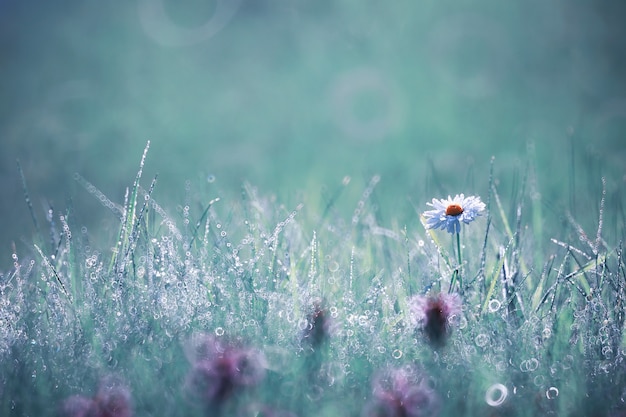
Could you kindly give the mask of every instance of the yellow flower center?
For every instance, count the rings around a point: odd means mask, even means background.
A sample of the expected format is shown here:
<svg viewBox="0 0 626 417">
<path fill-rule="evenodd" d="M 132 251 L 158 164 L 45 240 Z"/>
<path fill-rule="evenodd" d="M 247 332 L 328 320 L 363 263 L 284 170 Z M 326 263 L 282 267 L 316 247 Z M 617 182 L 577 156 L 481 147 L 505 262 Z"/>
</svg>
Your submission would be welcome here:
<svg viewBox="0 0 626 417">
<path fill-rule="evenodd" d="M 450 204 L 446 209 L 446 210 L 445 214 L 448 215 L 453 216 L 457 216 L 463 213 L 463 209 L 460 205 L 456 204 Z"/>
</svg>

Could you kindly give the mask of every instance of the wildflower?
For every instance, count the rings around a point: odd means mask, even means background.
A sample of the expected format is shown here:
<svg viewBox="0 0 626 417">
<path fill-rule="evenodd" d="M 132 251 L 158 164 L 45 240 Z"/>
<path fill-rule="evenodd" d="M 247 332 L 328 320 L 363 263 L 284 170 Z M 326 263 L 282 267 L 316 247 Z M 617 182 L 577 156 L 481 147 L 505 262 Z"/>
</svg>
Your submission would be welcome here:
<svg viewBox="0 0 626 417">
<path fill-rule="evenodd" d="M 386 370 L 380 373 L 373 379 L 372 388 L 372 400 L 367 404 L 362 413 L 363 417 L 430 417 L 435 416 L 439 413 L 440 405 L 437 395 L 429 386 L 423 375 L 411 367 L 406 367 Z"/>
<path fill-rule="evenodd" d="M 313 309 L 307 317 L 307 325 L 302 334 L 302 341 L 307 343 L 312 350 L 314 350 L 322 346 L 323 344 L 329 337 L 331 324 L 329 315 L 327 309 L 323 307 L 321 301 L 316 301 L 313 306 Z"/>
<path fill-rule="evenodd" d="M 97 393 L 93 398 L 77 395 L 70 397 L 63 402 L 60 409 L 60 415 L 64 417 L 130 417 L 132 416 L 130 391 L 114 379 L 104 379 L 101 383 Z"/>
<path fill-rule="evenodd" d="M 471 196 L 465 197 L 464 194 L 459 194 L 452 198 L 449 195 L 447 199 L 432 199 L 432 203 L 426 203 L 434 209 L 422 213 L 426 220 L 426 229 L 445 229 L 451 234 L 460 233 L 460 222 L 468 224 L 481 214 L 485 209 L 485 205 L 478 196 Z"/>
<path fill-rule="evenodd" d="M 441 293 L 433 296 L 424 296 L 420 295 L 412 297 L 409 301 L 409 308 L 412 321 L 417 325 L 421 327 L 430 343 L 437 347 L 443 346 L 450 334 L 450 318 L 461 313 L 461 300 L 458 294 L 453 293 L 449 294 Z"/>
<path fill-rule="evenodd" d="M 101 383 L 99 390 L 94 398 L 96 411 L 88 416 L 109 417 L 132 417 L 131 404 L 131 398 L 129 390 L 114 380 L 106 380 Z"/>
<path fill-rule="evenodd" d="M 193 391 L 201 397 L 208 405 L 219 406 L 243 388 L 255 385 L 261 380 L 265 373 L 264 361 L 261 354 L 251 349 L 238 347 L 221 342 L 210 336 L 204 336 L 200 341 L 195 357 L 191 358 L 192 368 L 188 377 L 189 384 Z"/>
<path fill-rule="evenodd" d="M 85 397 L 80 395 L 75 395 L 66 399 L 61 406 L 60 410 L 59 415 L 65 417 L 86 417 L 91 414 L 90 411 L 94 406 L 94 401 L 90 398 Z"/>
</svg>

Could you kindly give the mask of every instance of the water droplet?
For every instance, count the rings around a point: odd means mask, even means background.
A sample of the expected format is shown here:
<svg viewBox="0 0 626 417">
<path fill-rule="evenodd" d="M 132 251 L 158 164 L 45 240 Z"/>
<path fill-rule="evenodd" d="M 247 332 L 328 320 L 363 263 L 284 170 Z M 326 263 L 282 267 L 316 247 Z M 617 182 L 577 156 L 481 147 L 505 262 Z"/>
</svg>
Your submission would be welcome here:
<svg viewBox="0 0 626 417">
<path fill-rule="evenodd" d="M 480 347 L 482 347 L 486 346 L 489 341 L 489 337 L 485 334 L 480 334 L 476 336 L 475 341 L 476 345 Z"/>
<path fill-rule="evenodd" d="M 489 406 L 495 407 L 499 406 L 504 403 L 508 395 L 508 390 L 506 386 L 500 383 L 496 383 L 489 387 L 485 395 L 485 400 Z"/>
<path fill-rule="evenodd" d="M 224 329 L 222 327 L 218 327 L 215 329 L 215 333 L 219 338 L 219 336 L 223 336 L 224 334 Z"/>
<path fill-rule="evenodd" d="M 549 388 L 548 389 L 546 392 L 546 396 L 548 400 L 556 398 L 559 394 L 559 389 L 553 386 Z"/>
<path fill-rule="evenodd" d="M 532 358 L 527 360 L 523 360 L 520 364 L 520 370 L 523 372 L 532 372 L 534 371 L 538 368 L 539 362 L 536 358 Z"/>
<path fill-rule="evenodd" d="M 573 356 L 571 355 L 566 355 L 564 359 L 562 361 L 562 368 L 565 370 L 569 369 L 572 367 L 574 360 Z"/>
<path fill-rule="evenodd" d="M 400 359 L 402 357 L 403 353 L 401 350 L 397 349 L 395 349 L 392 353 L 392 357 L 395 359 Z"/>
<path fill-rule="evenodd" d="M 207 176 L 207 181 L 208 183 L 212 183 L 215 182 L 215 176 L 211 174 Z"/>
<path fill-rule="evenodd" d="M 313 385 L 313 386 L 307 388 L 307 397 L 310 401 L 315 402 L 320 400 L 323 394 L 323 388 L 317 385 Z"/>
<path fill-rule="evenodd" d="M 501 302 L 500 301 L 496 299 L 491 299 L 488 305 L 488 308 L 489 312 L 493 313 L 498 311 L 499 310 L 501 306 Z"/>
<path fill-rule="evenodd" d="M 312 329 L 312 325 L 308 320 L 304 319 L 300 319 L 298 322 L 298 328 L 301 330 L 310 330 Z"/>
</svg>

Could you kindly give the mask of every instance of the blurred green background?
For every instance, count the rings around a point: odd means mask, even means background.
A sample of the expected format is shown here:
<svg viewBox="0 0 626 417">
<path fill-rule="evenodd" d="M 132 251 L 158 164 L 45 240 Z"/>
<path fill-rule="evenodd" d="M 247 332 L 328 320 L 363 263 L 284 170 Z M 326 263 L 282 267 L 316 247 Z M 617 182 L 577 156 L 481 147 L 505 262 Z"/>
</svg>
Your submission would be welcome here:
<svg viewBox="0 0 626 417">
<path fill-rule="evenodd" d="M 337 207 L 350 213 L 372 174 L 381 174 L 378 203 L 399 216 L 414 212 L 412 205 L 451 193 L 486 193 L 490 157 L 496 156 L 496 173 L 503 183 L 525 171 L 528 143 L 534 143 L 533 163 L 537 166 L 543 196 L 577 191 L 572 175 L 608 175 L 608 187 L 616 193 L 624 186 L 626 151 L 626 3 L 620 0 L 400 0 L 389 2 L 366 0 L 62 0 L 56 1 L 0 0 L 0 252 L 0 266 L 10 265 L 13 241 L 21 253 L 30 253 L 33 231 L 15 161 L 21 162 L 37 216 L 43 221 L 48 202 L 61 211 L 72 203 L 79 219 L 95 234 L 115 218 L 72 179 L 79 172 L 114 201 L 122 203 L 125 187 L 132 184 L 146 140 L 152 140 L 146 166 L 146 179 L 159 172 L 155 197 L 167 209 L 185 201 L 185 180 L 206 194 L 201 198 L 237 198 L 243 180 L 292 207 L 307 197 L 321 206 L 346 175 L 353 179 Z"/>
</svg>

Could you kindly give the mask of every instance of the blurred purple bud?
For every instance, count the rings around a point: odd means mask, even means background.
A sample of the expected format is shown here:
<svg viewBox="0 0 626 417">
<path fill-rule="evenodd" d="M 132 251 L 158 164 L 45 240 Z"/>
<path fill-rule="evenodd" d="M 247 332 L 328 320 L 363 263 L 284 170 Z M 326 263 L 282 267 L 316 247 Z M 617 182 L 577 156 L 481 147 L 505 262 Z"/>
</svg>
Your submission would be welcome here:
<svg viewBox="0 0 626 417">
<path fill-rule="evenodd" d="M 266 366 L 263 355 L 253 349 L 231 346 L 210 336 L 204 337 L 200 336 L 191 341 L 200 342 L 196 345 L 195 354 L 190 357 L 196 359 L 192 361 L 192 368 L 188 376 L 188 385 L 193 393 L 199 396 L 209 404 L 218 404 L 225 401 L 242 388 L 255 385 L 264 377 Z"/>
<path fill-rule="evenodd" d="M 68 398 L 62 403 L 59 414 L 63 417 L 88 417 L 88 413 L 93 406 L 93 400 L 89 398 L 80 395 L 76 395 Z"/>
<path fill-rule="evenodd" d="M 326 341 L 330 334 L 330 317 L 326 308 L 325 309 L 322 305 L 320 301 L 314 303 L 313 308 L 307 317 L 307 327 L 303 330 L 302 337 L 302 341 L 307 343 L 311 348 L 316 349 Z"/>
<path fill-rule="evenodd" d="M 444 346 L 451 332 L 450 323 L 451 317 L 461 314 L 461 300 L 458 294 L 448 294 L 442 293 L 431 296 L 414 296 L 409 301 L 409 306 L 411 318 L 416 326 L 421 327 L 430 343 L 437 347 Z"/>
<path fill-rule="evenodd" d="M 440 408 L 439 399 L 433 390 L 428 386 L 427 381 L 421 373 L 411 368 L 387 369 L 380 373 L 372 381 L 372 400 L 364 407 L 363 417 L 432 417 L 438 415 Z"/>
<path fill-rule="evenodd" d="M 131 398 L 129 390 L 114 379 L 106 378 L 101 383 L 97 393 L 93 398 L 89 398 L 77 395 L 70 397 L 63 402 L 60 411 L 62 417 L 132 417 Z"/>
<path fill-rule="evenodd" d="M 119 417 L 132 417 L 131 398 L 130 391 L 124 386 L 113 380 L 104 380 L 101 384 L 97 394 L 94 399 L 98 412 L 89 415 L 89 417 Z"/>
</svg>

